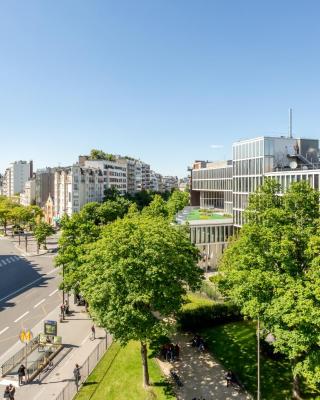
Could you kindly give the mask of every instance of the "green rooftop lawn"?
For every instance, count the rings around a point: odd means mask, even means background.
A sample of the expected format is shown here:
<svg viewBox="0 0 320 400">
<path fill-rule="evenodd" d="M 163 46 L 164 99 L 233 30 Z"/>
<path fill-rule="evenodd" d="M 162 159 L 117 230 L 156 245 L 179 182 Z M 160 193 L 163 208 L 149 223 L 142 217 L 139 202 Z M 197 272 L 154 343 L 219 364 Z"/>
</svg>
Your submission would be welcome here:
<svg viewBox="0 0 320 400">
<path fill-rule="evenodd" d="M 118 343 L 113 343 L 91 374 L 75 398 L 75 400 L 139 400 L 171 400 L 175 399 L 170 386 L 165 380 L 158 365 L 154 359 L 148 359 L 151 385 L 149 390 L 145 390 L 142 385 L 142 368 L 140 352 L 140 346 L 138 342 L 130 342 L 127 346 L 122 348 Z"/>
<path fill-rule="evenodd" d="M 228 218 L 231 218 L 231 216 L 225 215 L 221 215 L 213 212 L 209 210 L 204 210 L 202 211 L 198 209 L 194 210 L 192 210 L 187 216 L 187 220 L 191 221 L 194 220 L 216 220 Z"/>
</svg>

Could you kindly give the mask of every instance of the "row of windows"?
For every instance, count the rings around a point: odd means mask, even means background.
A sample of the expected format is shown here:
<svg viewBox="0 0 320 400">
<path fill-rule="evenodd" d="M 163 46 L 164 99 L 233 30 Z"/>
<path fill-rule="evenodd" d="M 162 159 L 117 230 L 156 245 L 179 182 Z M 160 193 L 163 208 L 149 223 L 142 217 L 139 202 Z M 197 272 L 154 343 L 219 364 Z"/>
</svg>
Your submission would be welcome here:
<svg viewBox="0 0 320 400">
<path fill-rule="evenodd" d="M 192 188 L 195 190 L 232 190 L 232 179 L 227 178 L 229 179 L 213 180 L 193 180 L 192 183 Z"/>
<path fill-rule="evenodd" d="M 252 158 L 258 157 L 262 157 L 264 152 L 263 145 L 263 139 L 242 143 L 237 143 L 233 144 L 233 160 L 238 160 Z"/>
<path fill-rule="evenodd" d="M 237 176 L 242 175 L 261 175 L 263 172 L 263 158 L 256 158 L 254 159 L 245 160 L 239 161 L 234 161 L 233 164 L 234 175 Z"/>
<path fill-rule="evenodd" d="M 282 192 L 286 191 L 289 187 L 292 182 L 307 181 L 308 181 L 311 186 L 315 189 L 319 189 L 319 175 L 317 174 L 307 175 L 302 173 L 298 175 L 294 175 L 290 174 L 290 175 L 273 176 L 281 186 Z"/>
<path fill-rule="evenodd" d="M 242 178 L 238 177 L 234 178 L 234 192 L 243 192 L 247 193 L 250 192 L 254 192 L 258 187 L 262 185 L 263 179 L 262 175 L 261 177 L 243 177 Z"/>
<path fill-rule="evenodd" d="M 192 179 L 219 179 L 232 178 L 232 168 L 231 166 L 229 167 L 219 168 L 209 169 L 193 170 L 192 173 Z"/>
<path fill-rule="evenodd" d="M 190 231 L 191 242 L 195 244 L 201 244 L 222 242 L 226 242 L 233 233 L 233 225 L 228 225 L 222 226 L 203 226 L 202 227 L 196 226 L 191 226 Z"/>
</svg>

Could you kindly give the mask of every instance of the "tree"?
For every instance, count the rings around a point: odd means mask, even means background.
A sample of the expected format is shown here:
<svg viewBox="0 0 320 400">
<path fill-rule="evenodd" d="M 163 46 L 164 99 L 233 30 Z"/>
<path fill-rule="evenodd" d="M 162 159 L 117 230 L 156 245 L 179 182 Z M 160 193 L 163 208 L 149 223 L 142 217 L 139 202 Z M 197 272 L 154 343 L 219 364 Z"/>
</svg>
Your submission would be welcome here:
<svg viewBox="0 0 320 400">
<path fill-rule="evenodd" d="M 104 194 L 104 201 L 109 200 L 115 200 L 119 198 L 121 196 L 119 191 L 116 187 L 113 187 L 105 189 Z"/>
<path fill-rule="evenodd" d="M 167 202 L 167 206 L 169 217 L 174 220 L 175 215 L 181 210 L 189 204 L 189 193 L 187 192 L 183 192 L 179 190 L 174 190 L 171 195 Z"/>
<path fill-rule="evenodd" d="M 103 152 L 105 151 L 94 149 L 92 149 L 90 153 L 90 159 L 93 160 L 104 160 L 115 161 L 116 157 L 114 155 Z"/>
<path fill-rule="evenodd" d="M 320 258 L 319 193 L 311 188 L 306 182 L 293 183 L 283 196 L 276 195 L 280 188 L 278 184 L 271 180 L 267 180 L 260 190 L 251 196 L 246 214 L 246 223 L 235 238 L 230 243 L 223 256 L 220 267 L 219 286 L 222 292 L 240 306 L 243 314 L 255 319 L 260 317 L 264 325 L 275 337 L 273 344 L 275 351 L 283 353 L 291 360 L 293 377 L 293 397 L 300 399 L 300 382 L 301 378 L 314 390 L 320 389 L 320 349 L 319 345 L 320 329 Z"/>
<path fill-rule="evenodd" d="M 79 268 L 84 251 L 85 245 L 94 242 L 99 239 L 104 226 L 115 220 L 124 216 L 128 211 L 131 204 L 128 200 L 122 197 L 119 197 L 113 201 L 109 200 L 101 204 L 94 202 L 86 204 L 79 213 L 72 214 L 72 217 L 64 216 L 61 222 L 62 234 L 59 240 L 59 251 L 55 261 L 56 265 L 64 265 L 65 277 L 63 287 L 67 290 L 73 289 L 78 290 L 78 283 L 80 279 L 79 274 Z"/>
<path fill-rule="evenodd" d="M 91 313 L 96 320 L 124 345 L 131 340 L 140 340 L 143 371 L 143 386 L 149 386 L 149 380 L 147 354 L 147 346 L 149 341 L 161 334 L 169 331 L 168 317 L 174 316 L 184 302 L 184 297 L 188 289 L 194 290 L 200 287 L 202 272 L 197 265 L 198 251 L 191 243 L 186 228 L 171 225 L 168 220 L 161 217 L 152 217 L 134 212 L 128 216 L 117 220 L 103 228 L 101 239 L 86 246 L 78 276 L 80 289 L 89 303 Z"/>
<path fill-rule="evenodd" d="M 37 241 L 37 244 L 38 252 L 42 243 L 46 249 L 46 239 L 55 232 L 52 226 L 49 224 L 43 221 L 42 221 L 35 225 L 35 227 L 33 233 Z"/>
<path fill-rule="evenodd" d="M 160 216 L 166 218 L 168 217 L 168 213 L 167 204 L 162 198 L 160 195 L 156 194 L 150 204 L 142 210 L 142 214 L 151 216 L 155 217 Z"/>
</svg>

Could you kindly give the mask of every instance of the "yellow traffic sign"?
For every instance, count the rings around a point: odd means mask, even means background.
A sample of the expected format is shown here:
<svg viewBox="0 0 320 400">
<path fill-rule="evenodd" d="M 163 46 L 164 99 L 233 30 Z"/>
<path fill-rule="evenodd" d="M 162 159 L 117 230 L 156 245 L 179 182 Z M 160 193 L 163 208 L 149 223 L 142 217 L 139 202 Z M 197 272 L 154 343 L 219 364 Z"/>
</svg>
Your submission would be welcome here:
<svg viewBox="0 0 320 400">
<path fill-rule="evenodd" d="M 20 335 L 19 333 L 19 338 L 22 343 L 28 343 L 32 340 L 33 336 L 32 332 L 30 331 L 32 330 L 21 330 Z"/>
</svg>

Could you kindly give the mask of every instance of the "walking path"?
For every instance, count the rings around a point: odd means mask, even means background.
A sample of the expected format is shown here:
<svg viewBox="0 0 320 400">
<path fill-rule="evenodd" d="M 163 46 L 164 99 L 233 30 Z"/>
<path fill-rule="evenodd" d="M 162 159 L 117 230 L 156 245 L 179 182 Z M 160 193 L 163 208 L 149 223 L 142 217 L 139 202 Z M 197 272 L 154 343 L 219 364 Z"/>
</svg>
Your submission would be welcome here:
<svg viewBox="0 0 320 400">
<path fill-rule="evenodd" d="M 241 400 L 248 400 L 253 398 L 245 393 L 242 393 L 231 387 L 226 387 L 225 374 L 226 372 L 219 363 L 218 364 L 208 352 L 201 353 L 190 345 L 192 337 L 188 335 L 179 334 L 173 338 L 174 343 L 179 343 L 180 349 L 180 360 L 172 363 L 166 362 L 159 360 L 160 367 L 165 375 L 169 377 L 171 368 L 176 371 L 183 384 L 182 388 L 176 388 L 177 400 L 192 400 L 194 397 L 207 400 L 230 400 L 234 399 Z"/>
<path fill-rule="evenodd" d="M 74 380 L 73 375 L 73 370 L 76 363 L 82 365 L 84 362 L 95 349 L 99 342 L 106 340 L 104 329 L 96 328 L 96 340 L 90 340 L 92 321 L 82 306 L 70 305 L 72 314 L 62 323 L 58 322 L 58 335 L 62 336 L 62 340 L 68 350 L 64 352 L 65 357 L 61 359 L 58 354 L 59 364 L 53 358 L 53 369 L 42 376 L 40 383 L 37 379 L 33 382 L 24 386 L 18 387 L 17 376 L 8 376 L 0 379 L 0 396 L 4 392 L 5 386 L 11 383 L 17 388 L 16 393 L 15 400 L 35 400 L 50 399 L 54 400 L 68 383 Z M 0 366 L 16 352 L 24 346 L 18 342 L 0 357 Z M 57 309 L 48 314 L 44 320 L 54 320 L 59 321 L 59 310 Z M 43 331 L 43 320 L 32 329 L 33 334 L 36 335 Z"/>
</svg>

